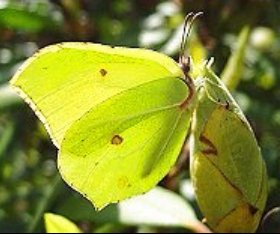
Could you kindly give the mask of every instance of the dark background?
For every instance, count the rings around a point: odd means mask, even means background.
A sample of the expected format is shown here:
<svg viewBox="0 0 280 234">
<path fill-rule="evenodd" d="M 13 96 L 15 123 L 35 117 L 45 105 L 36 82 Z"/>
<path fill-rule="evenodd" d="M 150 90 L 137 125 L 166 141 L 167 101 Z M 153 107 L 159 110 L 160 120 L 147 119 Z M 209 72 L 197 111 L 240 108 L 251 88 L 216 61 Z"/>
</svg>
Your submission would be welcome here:
<svg viewBox="0 0 280 234">
<path fill-rule="evenodd" d="M 167 45 L 189 11 L 203 11 L 204 15 L 197 24 L 197 34 L 210 56 L 215 56 L 215 68 L 217 75 L 221 73 L 236 42 L 236 37 L 244 25 L 251 25 L 252 35 L 248 43 L 245 61 L 245 65 L 240 82 L 233 94 L 246 114 L 254 129 L 268 167 L 270 189 L 266 212 L 280 205 L 280 39 L 279 35 L 280 23 L 280 0 L 176 0 L 172 1 L 142 0 L 30 0 L 0 0 L 0 232 L 44 231 L 42 214 L 46 211 L 61 214 L 75 222 L 85 231 L 98 232 L 106 231 L 111 232 L 139 232 L 142 227 L 124 225 L 119 221 L 117 211 L 112 205 L 100 214 L 96 214 L 90 204 L 65 185 L 57 174 L 56 163 L 56 151 L 42 125 L 27 105 L 14 95 L 6 84 L 22 62 L 40 48 L 50 44 L 65 41 L 86 41 L 134 47 L 149 47 L 159 51 Z M 160 184 L 188 199 L 181 194 L 180 184 L 188 179 L 188 160 L 185 160 L 176 176 L 169 176 Z M 280 214 L 275 210 L 259 228 L 264 232 L 280 232 Z M 182 229 L 178 229 L 171 228 L 152 228 L 154 232 L 188 231 Z M 190 203 L 196 211 L 199 218 L 202 218 L 194 199 L 188 198 Z M 178 50 L 170 54 L 177 60 Z M 256 38 L 257 31 L 262 39 Z"/>
</svg>

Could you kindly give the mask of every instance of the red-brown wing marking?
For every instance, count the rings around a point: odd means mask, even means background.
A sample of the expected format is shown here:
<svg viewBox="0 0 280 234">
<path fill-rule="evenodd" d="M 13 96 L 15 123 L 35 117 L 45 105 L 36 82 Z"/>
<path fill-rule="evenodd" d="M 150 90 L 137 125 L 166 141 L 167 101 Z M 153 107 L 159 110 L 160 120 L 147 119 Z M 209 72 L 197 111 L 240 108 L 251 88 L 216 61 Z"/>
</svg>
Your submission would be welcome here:
<svg viewBox="0 0 280 234">
<path fill-rule="evenodd" d="M 208 155 L 210 154 L 215 155 L 217 156 L 218 154 L 217 148 L 215 146 L 208 138 L 203 135 L 200 135 L 200 139 L 199 137 L 200 142 L 201 142 L 207 146 L 208 147 L 203 150 L 202 149 L 202 153 Z"/>
<path fill-rule="evenodd" d="M 123 138 L 122 137 L 118 135 L 114 135 L 112 139 L 111 140 L 111 144 L 115 145 L 119 145 L 123 142 Z"/>
<path fill-rule="evenodd" d="M 100 73 L 103 77 L 107 75 L 108 72 L 104 69 L 102 69 L 101 68 Z"/>
</svg>

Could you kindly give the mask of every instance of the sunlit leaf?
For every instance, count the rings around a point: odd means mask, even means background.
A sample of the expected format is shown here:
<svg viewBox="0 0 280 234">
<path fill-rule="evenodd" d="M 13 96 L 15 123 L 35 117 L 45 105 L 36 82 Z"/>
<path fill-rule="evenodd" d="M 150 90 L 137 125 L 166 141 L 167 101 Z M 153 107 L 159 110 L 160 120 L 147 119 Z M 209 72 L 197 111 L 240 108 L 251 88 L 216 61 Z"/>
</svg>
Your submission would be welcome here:
<svg viewBox="0 0 280 234">
<path fill-rule="evenodd" d="M 51 26 L 54 26 L 54 23 L 48 17 L 40 15 L 39 14 L 35 12 L 31 12 L 24 9 L 10 8 L 2 8 L 4 9 L 0 9 L 0 28 L 7 28 L 16 30 L 20 30 L 28 32 L 38 32 Z"/>
<path fill-rule="evenodd" d="M 59 215 L 48 213 L 44 215 L 45 225 L 47 233 L 81 233 L 80 229 L 73 223 L 64 217 Z"/>
<path fill-rule="evenodd" d="M 234 90 L 238 85 L 242 77 L 242 73 L 244 68 L 245 55 L 249 37 L 250 36 L 250 32 L 251 30 L 249 26 L 244 26 L 244 27 L 240 33 L 238 40 L 234 49 L 221 75 L 221 78 L 229 90 Z"/>
<path fill-rule="evenodd" d="M 119 205 L 119 212 L 120 220 L 124 223 L 130 225 L 137 225 L 160 226 L 166 226 L 181 227 L 193 229 L 199 222 L 196 217 L 195 213 L 193 209 L 188 203 L 188 202 L 178 195 L 168 190 L 158 187 L 157 187 L 144 195 L 141 195 L 120 203 Z"/>
</svg>

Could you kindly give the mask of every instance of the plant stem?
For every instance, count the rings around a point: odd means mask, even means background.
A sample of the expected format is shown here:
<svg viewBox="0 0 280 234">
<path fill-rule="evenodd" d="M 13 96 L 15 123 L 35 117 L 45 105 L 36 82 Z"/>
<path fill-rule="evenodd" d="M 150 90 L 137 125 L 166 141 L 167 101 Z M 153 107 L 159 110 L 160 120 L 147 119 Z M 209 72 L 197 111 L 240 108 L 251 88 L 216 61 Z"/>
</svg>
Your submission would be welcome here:
<svg viewBox="0 0 280 234">
<path fill-rule="evenodd" d="M 230 57 L 221 75 L 221 79 L 223 80 L 225 84 L 231 91 L 236 89 L 241 79 L 244 67 L 245 54 L 248 41 L 250 35 L 250 31 L 251 31 L 249 26 L 244 26 L 239 35 L 238 40 L 236 47 L 236 48 Z"/>
<path fill-rule="evenodd" d="M 37 229 L 40 222 L 44 214 L 48 208 L 51 204 L 53 200 L 58 193 L 60 189 L 58 188 L 62 187 L 63 183 L 60 174 L 57 174 L 54 178 L 52 184 L 46 191 L 39 204 L 37 207 L 33 220 L 28 227 L 27 230 L 28 233 L 32 233 Z"/>
</svg>

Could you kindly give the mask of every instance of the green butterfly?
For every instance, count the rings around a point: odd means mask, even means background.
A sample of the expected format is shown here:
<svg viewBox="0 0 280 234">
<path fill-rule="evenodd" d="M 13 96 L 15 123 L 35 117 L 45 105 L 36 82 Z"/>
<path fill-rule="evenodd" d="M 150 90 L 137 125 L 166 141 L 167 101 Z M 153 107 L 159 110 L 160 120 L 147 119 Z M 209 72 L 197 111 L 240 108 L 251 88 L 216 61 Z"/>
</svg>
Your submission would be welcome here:
<svg viewBox="0 0 280 234">
<path fill-rule="evenodd" d="M 11 84 L 32 108 L 45 126 L 58 150 L 58 168 L 65 181 L 73 188 L 89 199 L 97 209 L 101 209 L 107 205 L 150 190 L 164 177 L 175 163 L 187 136 L 192 118 L 192 177 L 200 205 L 210 226 L 217 230 L 226 230 L 218 226 L 241 199 L 251 208 L 257 209 L 253 218 L 258 223 L 266 198 L 266 189 L 262 194 L 259 189 L 266 182 L 264 168 L 253 133 L 241 112 L 236 113 L 226 108 L 226 112 L 219 110 L 228 104 L 231 108 L 238 105 L 227 101 L 232 99 L 226 88 L 213 80 L 207 66 L 203 66 L 200 73 L 195 66 L 197 77 L 190 77 L 190 56 L 180 55 L 179 64 L 167 56 L 150 50 L 115 47 L 88 43 L 63 43 L 44 48 L 25 62 L 12 79 Z M 240 128 L 240 138 L 244 138 L 252 148 L 252 160 L 234 160 L 234 158 L 248 157 L 245 151 L 233 152 L 219 150 L 236 143 L 232 141 L 228 142 L 218 137 L 229 133 L 232 128 Z M 235 164 L 247 163 L 246 168 L 253 168 L 250 178 L 222 175 L 225 180 L 223 185 L 211 187 L 213 181 L 222 181 L 220 171 L 228 170 L 218 167 L 225 167 L 238 169 L 242 175 L 244 168 Z M 194 19 L 200 15 L 191 13 L 187 16 L 181 51 L 184 51 L 184 45 Z M 219 207 L 212 204 L 216 194 L 223 194 L 223 198 L 232 201 L 232 206 L 221 205 L 225 207 L 221 213 Z M 209 159 L 210 164 L 204 161 L 209 155 L 200 156 L 200 152 L 213 153 L 215 157 L 225 159 L 225 163 Z M 227 193 L 227 188 L 232 185 L 242 192 L 237 200 L 231 193 Z M 254 220 L 254 225 L 242 224 L 245 231 L 257 228 Z M 197 85 L 199 80 L 209 81 L 212 85 Z M 242 119 L 246 130 L 240 124 L 236 124 L 237 119 Z M 261 202 L 255 198 L 255 193 L 261 193 Z M 215 129 L 222 122 L 228 127 Z M 247 179 L 246 183 L 235 183 L 240 179 Z M 213 90 L 219 94 L 217 97 L 213 94 Z M 234 229 L 234 224 L 226 224 Z M 245 186 L 253 180 L 254 184 Z M 243 189 L 249 192 L 243 194 Z M 207 193 L 211 194 L 209 201 Z M 207 135 L 203 135 L 207 128 Z M 225 102 L 219 103 L 219 99 Z M 228 122 L 223 121 L 228 118 Z"/>
<path fill-rule="evenodd" d="M 262 158 L 261 153 L 253 132 L 249 124 L 238 105 L 220 79 L 214 74 L 210 68 L 210 63 L 206 64 L 203 70 L 204 84 L 198 95 L 198 101 L 192 117 L 192 125 L 190 145 L 191 153 L 191 171 L 192 179 L 199 205 L 206 218 L 207 222 L 215 232 L 222 233 L 229 233 L 236 232 L 240 233 L 254 232 L 257 228 L 264 209 L 267 198 L 267 179 L 266 168 Z"/>
<path fill-rule="evenodd" d="M 191 114 L 189 104 L 193 92 L 190 79 L 185 80 L 185 74 L 179 65 L 172 59 L 162 54 L 150 50 L 113 47 L 98 44 L 84 43 L 64 43 L 44 48 L 24 63 L 15 75 L 11 83 L 32 108 L 46 127 L 54 143 L 59 150 L 58 165 L 61 174 L 66 182 L 89 199 L 99 210 L 110 203 L 119 201 L 134 195 L 143 193 L 154 187 L 168 172 L 175 163 L 188 132 Z"/>
</svg>

